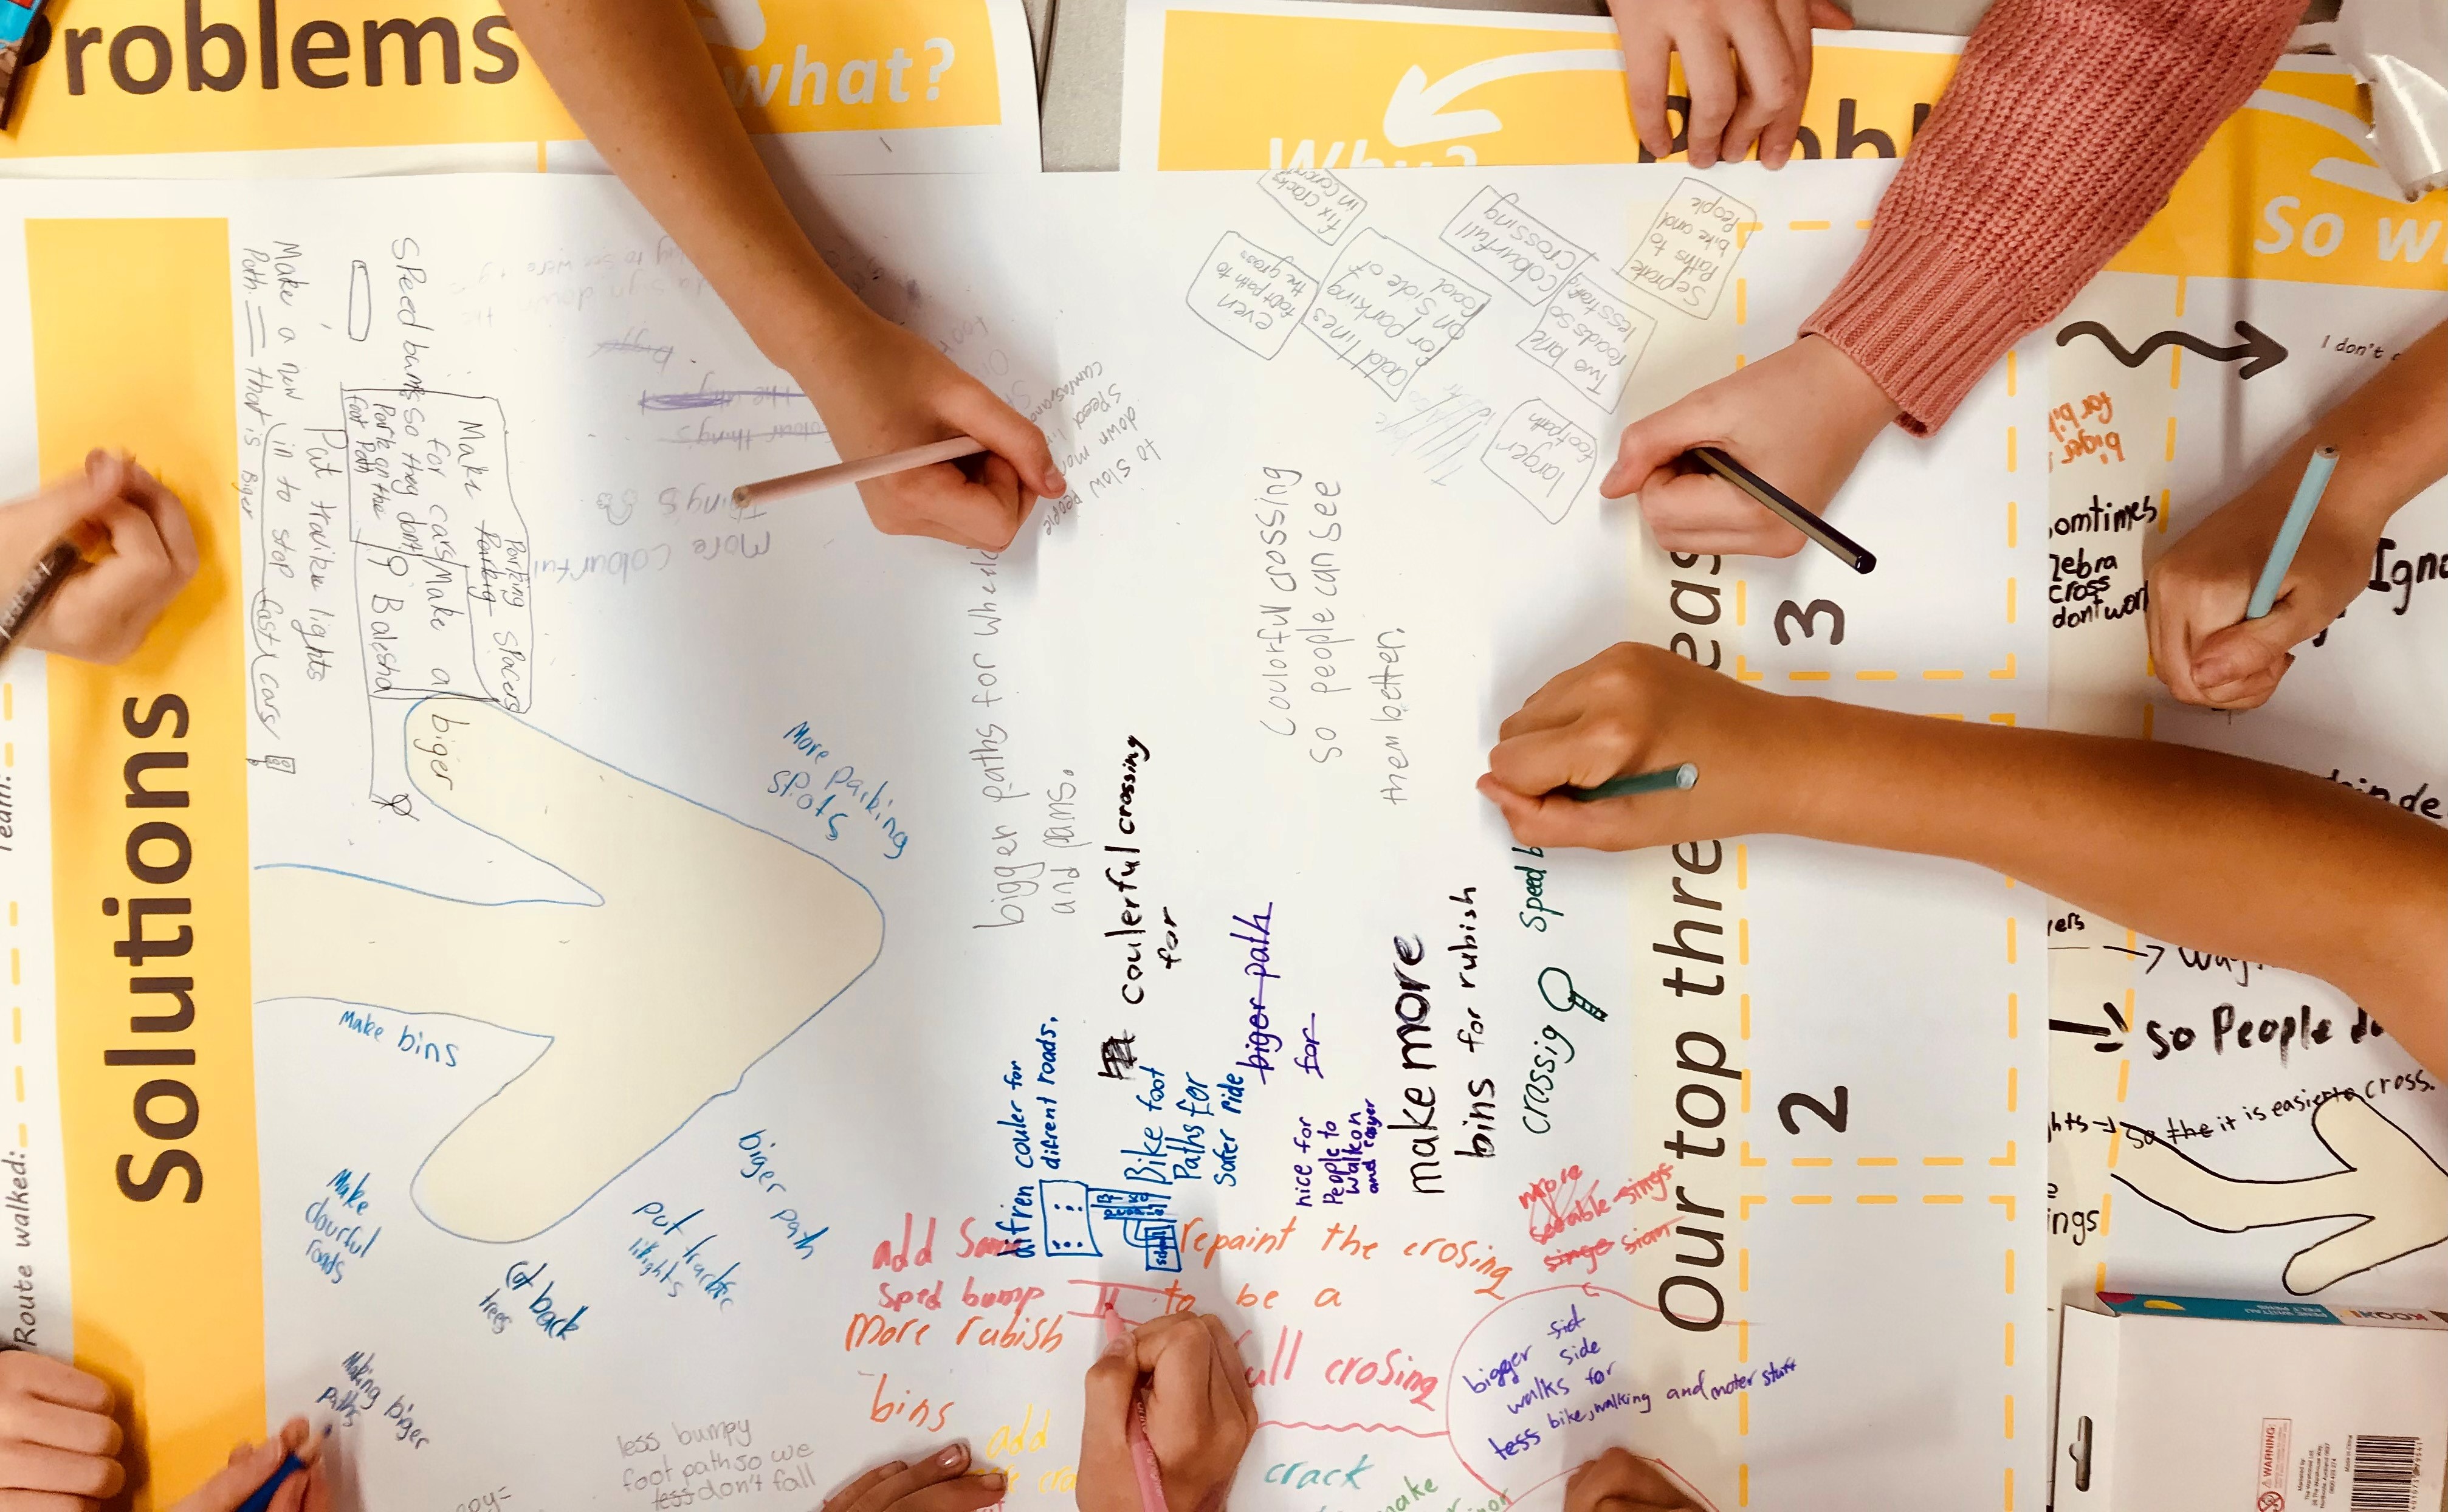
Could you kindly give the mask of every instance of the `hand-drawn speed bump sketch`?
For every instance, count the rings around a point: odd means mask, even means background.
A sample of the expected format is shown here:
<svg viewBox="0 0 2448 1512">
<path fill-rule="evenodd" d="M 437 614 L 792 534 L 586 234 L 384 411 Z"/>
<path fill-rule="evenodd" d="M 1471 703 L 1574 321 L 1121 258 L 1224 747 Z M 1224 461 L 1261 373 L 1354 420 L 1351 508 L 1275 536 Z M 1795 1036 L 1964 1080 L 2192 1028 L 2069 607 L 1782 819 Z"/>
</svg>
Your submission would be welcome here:
<svg viewBox="0 0 2448 1512">
<path fill-rule="evenodd" d="M 2227 1233 L 2344 1216 L 2361 1216 L 2364 1221 L 2312 1244 L 2292 1256 L 2283 1276 L 2287 1292 L 2302 1296 L 2448 1239 L 2448 1174 L 2408 1135 L 2365 1100 L 2347 1093 L 2322 1103 L 2311 1116 L 2312 1132 L 2344 1169 L 2294 1179 L 2235 1178 L 2220 1176 L 2157 1139 L 2122 1151 L 2113 1177 L 2157 1205 L 2205 1229 Z"/>
<path fill-rule="evenodd" d="M 538 1058 L 455 1127 L 422 1163 L 411 1191 L 421 1212 L 448 1233 L 492 1243 L 524 1240 L 560 1221 L 678 1129 L 864 973 L 882 948 L 884 914 L 867 889 L 818 855 L 600 762 L 488 703 L 433 699 L 411 708 L 407 721 L 411 775 L 430 804 L 553 865 L 595 894 L 595 902 L 465 903 L 344 872 L 296 866 L 261 867 L 254 874 L 256 917 L 279 923 L 258 942 L 255 964 L 258 998 L 313 997 L 471 1018 L 550 1042 Z"/>
</svg>

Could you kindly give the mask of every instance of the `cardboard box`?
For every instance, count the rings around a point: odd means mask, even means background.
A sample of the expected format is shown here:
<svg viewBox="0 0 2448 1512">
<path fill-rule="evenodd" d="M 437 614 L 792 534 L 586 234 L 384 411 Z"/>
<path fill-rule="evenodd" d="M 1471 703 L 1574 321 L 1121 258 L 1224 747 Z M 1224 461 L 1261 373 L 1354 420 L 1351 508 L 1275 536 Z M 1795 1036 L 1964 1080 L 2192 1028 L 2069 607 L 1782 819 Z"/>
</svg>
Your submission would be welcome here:
<svg viewBox="0 0 2448 1512">
<path fill-rule="evenodd" d="M 2448 1445 L 2448 1312 L 2106 1292 L 2094 1311 L 2069 1304 L 2063 1313 L 2053 1505 L 2060 1512 L 2441 1512 Z"/>
</svg>

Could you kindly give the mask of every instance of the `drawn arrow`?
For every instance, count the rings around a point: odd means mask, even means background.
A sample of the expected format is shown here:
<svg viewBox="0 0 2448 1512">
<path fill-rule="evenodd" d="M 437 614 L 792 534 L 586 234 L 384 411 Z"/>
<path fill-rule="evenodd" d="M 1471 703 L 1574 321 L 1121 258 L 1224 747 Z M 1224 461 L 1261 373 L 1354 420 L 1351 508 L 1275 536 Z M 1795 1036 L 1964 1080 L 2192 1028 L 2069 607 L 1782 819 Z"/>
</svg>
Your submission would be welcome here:
<svg viewBox="0 0 2448 1512">
<path fill-rule="evenodd" d="M 1503 122 L 1491 111 L 1478 108 L 1441 114 L 1445 105 L 1472 89 L 1501 79 L 1538 73 L 1599 70 L 1623 71 L 1625 65 L 1620 49 L 1608 48 L 1514 54 L 1469 64 L 1430 86 L 1422 67 L 1411 67 L 1395 86 L 1382 121 L 1387 139 L 1395 145 L 1406 147 L 1501 130 Z"/>
<path fill-rule="evenodd" d="M 2127 1131 L 2149 1139 L 2149 1143 L 2123 1151 L 2114 1177 L 2150 1201 L 2203 1228 L 2228 1233 L 2345 1216 L 2360 1216 L 2363 1221 L 2308 1246 L 2292 1256 L 2283 1276 L 2286 1291 L 2299 1296 L 2322 1291 L 2335 1282 L 2448 1239 L 2448 1175 L 2411 1137 L 2362 1099 L 2346 1094 L 2322 1103 L 2312 1115 L 2312 1133 L 2345 1168 L 2310 1177 L 2288 1180 L 2238 1179 L 2220 1176 L 2130 1124 Z"/>
<path fill-rule="evenodd" d="M 2158 349 L 2171 344 L 2188 348 L 2216 362 L 2246 360 L 2237 376 L 2248 379 L 2285 360 L 2289 353 L 2283 345 L 2248 322 L 2235 321 L 2235 331 L 2245 338 L 2243 344 L 2221 348 L 2183 331 L 2163 331 L 2151 335 L 2139 348 L 2129 352 L 2104 325 L 2094 321 L 2079 321 L 2059 330 L 2055 343 L 2062 348 L 2080 335 L 2094 336 L 2112 356 L 2130 369 L 2137 366 Z"/>
</svg>

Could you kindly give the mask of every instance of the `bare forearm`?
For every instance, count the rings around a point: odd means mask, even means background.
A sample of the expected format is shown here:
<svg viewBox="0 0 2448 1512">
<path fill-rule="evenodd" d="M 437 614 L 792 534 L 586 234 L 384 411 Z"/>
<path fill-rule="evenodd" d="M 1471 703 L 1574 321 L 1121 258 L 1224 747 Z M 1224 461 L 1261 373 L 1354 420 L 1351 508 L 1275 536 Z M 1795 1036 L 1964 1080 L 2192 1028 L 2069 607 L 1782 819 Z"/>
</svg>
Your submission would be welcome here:
<svg viewBox="0 0 2448 1512">
<path fill-rule="evenodd" d="M 741 125 L 684 0 L 505 0 L 505 10 L 563 101 L 604 159 L 707 278 L 768 355 L 789 366 L 852 340 L 864 309 L 825 265 L 791 214 Z"/>
<path fill-rule="evenodd" d="M 1821 770 L 1791 828 L 1820 839 L 1958 857 L 1996 869 L 2084 909 L 2168 940 L 2305 972 L 2331 982 L 2379 1016 L 2422 1063 L 2448 1076 L 2448 832 L 2409 813 L 2303 773 L 2180 746 L 2049 732 L 1992 729 L 1824 703 L 1811 713 L 1806 751 Z"/>
</svg>

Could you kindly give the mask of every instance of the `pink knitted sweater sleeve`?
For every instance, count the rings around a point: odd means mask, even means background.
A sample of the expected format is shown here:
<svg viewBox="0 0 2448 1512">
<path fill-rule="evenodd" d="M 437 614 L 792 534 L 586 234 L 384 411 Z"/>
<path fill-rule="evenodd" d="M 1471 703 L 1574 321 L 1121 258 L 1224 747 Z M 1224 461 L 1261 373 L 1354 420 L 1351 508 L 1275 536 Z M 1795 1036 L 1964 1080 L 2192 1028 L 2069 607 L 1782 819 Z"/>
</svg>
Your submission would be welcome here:
<svg viewBox="0 0 2448 1512">
<path fill-rule="evenodd" d="M 1866 244 L 1837 289 L 1800 330 L 1828 339 L 1865 369 L 1903 411 L 1899 423 L 1917 435 L 1935 431 L 2012 344 L 2054 316 L 2158 208 L 2209 135 L 2266 77 L 2304 10 L 2304 0 L 1999 0 L 1968 41 L 1961 64 L 1879 205 Z"/>
</svg>

